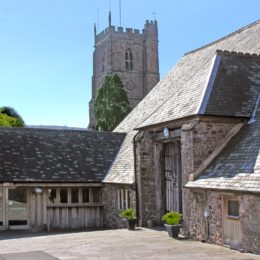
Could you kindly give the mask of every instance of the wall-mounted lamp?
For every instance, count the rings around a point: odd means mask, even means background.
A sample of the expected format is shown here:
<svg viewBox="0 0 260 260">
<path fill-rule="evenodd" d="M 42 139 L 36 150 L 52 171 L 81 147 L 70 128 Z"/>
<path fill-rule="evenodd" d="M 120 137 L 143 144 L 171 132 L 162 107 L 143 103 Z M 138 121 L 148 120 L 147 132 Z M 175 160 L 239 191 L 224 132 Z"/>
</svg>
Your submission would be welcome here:
<svg viewBox="0 0 260 260">
<path fill-rule="evenodd" d="M 165 138 L 169 138 L 170 136 L 170 132 L 168 128 L 164 128 L 163 130 L 163 134 Z"/>
<path fill-rule="evenodd" d="M 34 190 L 35 194 L 40 195 L 43 193 L 43 188 L 39 187 L 35 187 Z"/>
<path fill-rule="evenodd" d="M 209 211 L 206 207 L 206 209 L 204 209 L 204 217 L 207 218 L 209 217 Z"/>
</svg>

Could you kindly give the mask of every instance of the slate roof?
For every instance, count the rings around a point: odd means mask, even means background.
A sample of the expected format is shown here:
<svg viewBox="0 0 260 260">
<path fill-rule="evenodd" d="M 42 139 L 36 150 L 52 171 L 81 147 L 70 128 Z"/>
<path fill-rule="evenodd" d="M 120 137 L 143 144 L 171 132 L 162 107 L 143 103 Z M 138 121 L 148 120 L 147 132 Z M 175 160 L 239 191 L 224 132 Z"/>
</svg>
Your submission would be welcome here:
<svg viewBox="0 0 260 260">
<path fill-rule="evenodd" d="M 147 95 L 120 124 L 115 130 L 115 132 L 125 132 L 132 135 L 133 129 L 167 121 L 193 114 L 199 110 L 204 93 L 205 85 L 207 81 L 206 76 L 210 72 L 215 61 L 214 56 L 217 50 L 224 50 L 254 54 L 260 54 L 260 20 L 259 20 L 215 42 L 186 54 L 173 68 Z M 109 178 L 110 183 L 114 181 L 121 183 L 125 183 L 125 178 L 119 179 L 122 174 L 121 168 L 129 167 L 128 171 L 131 175 L 127 180 L 134 180 L 134 161 L 129 162 L 129 158 L 133 158 L 133 144 L 131 138 L 127 137 L 114 163 L 118 167 L 112 167 L 105 180 Z M 248 116 L 247 109 L 251 104 L 245 107 L 245 112 L 242 116 Z M 205 111 L 210 114 L 214 103 Z M 164 113 L 155 113 L 165 107 Z M 172 98 L 167 104 L 169 97 Z M 156 120 L 152 120 L 154 115 Z M 234 112 L 238 111 L 234 108 Z"/>
<path fill-rule="evenodd" d="M 254 192 L 260 193 L 260 108 L 259 106 L 256 116 L 256 122 L 249 125 L 245 125 L 241 132 L 230 142 L 222 152 L 204 172 L 197 180 L 188 183 L 185 187 L 192 188 L 198 188 L 209 189 Z"/>
<path fill-rule="evenodd" d="M 135 134 L 139 131 L 131 131 L 131 132 L 127 134 L 126 138 L 123 143 L 117 156 L 109 172 L 105 178 L 103 182 L 110 183 L 119 183 L 130 184 L 134 183 L 135 178 L 134 177 L 133 171 L 134 163 L 133 141 Z M 118 173 L 116 174 L 110 174 L 112 173 Z"/>
<path fill-rule="evenodd" d="M 106 133 L 70 130 L 59 130 L 24 128 L 0 128 L 0 182 L 33 182 L 37 181 L 42 182 L 101 182 L 104 178 L 108 171 L 125 137 L 124 133 Z"/>
<path fill-rule="evenodd" d="M 188 116 L 195 115 L 236 116 L 243 117 L 250 117 L 260 88 L 260 77 L 259 73 L 260 65 L 260 56 L 226 51 L 225 52 L 217 50 L 213 58 L 208 61 L 177 91 L 163 104 L 141 124 L 137 128 L 143 128 L 164 122 L 171 121 Z"/>
</svg>

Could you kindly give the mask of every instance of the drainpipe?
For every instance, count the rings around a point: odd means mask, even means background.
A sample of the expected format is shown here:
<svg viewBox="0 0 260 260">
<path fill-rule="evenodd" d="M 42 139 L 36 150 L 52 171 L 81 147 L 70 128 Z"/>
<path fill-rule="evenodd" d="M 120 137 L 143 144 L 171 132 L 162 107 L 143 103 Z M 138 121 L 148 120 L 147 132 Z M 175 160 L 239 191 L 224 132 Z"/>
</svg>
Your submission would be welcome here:
<svg viewBox="0 0 260 260">
<path fill-rule="evenodd" d="M 136 139 L 137 135 L 139 132 L 134 136 L 133 140 L 133 144 L 134 160 L 134 168 L 135 184 L 136 200 L 136 213 L 137 221 L 137 225 L 139 225 L 139 198 L 138 189 L 137 178 L 137 174 L 136 167 L 137 169 L 136 158 Z"/>
</svg>

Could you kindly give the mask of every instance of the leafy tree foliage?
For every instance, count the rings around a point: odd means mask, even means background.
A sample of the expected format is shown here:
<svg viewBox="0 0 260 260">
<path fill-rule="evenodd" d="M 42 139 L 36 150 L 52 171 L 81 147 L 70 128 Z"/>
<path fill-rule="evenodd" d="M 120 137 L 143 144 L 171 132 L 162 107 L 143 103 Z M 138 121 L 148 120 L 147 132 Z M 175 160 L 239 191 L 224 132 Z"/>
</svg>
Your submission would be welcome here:
<svg viewBox="0 0 260 260">
<path fill-rule="evenodd" d="M 112 131 L 125 117 L 131 110 L 129 104 L 126 91 L 124 90 L 123 85 L 119 77 L 115 74 L 111 74 L 106 76 L 102 85 L 98 92 L 98 93 L 94 101 L 94 112 L 97 122 L 97 129 L 103 131 Z"/>
<path fill-rule="evenodd" d="M 25 123 L 24 122 L 22 118 L 17 112 L 16 110 L 10 107 L 7 107 L 3 106 L 5 107 L 0 107 L 0 126 L 9 127 L 23 127 Z"/>
</svg>

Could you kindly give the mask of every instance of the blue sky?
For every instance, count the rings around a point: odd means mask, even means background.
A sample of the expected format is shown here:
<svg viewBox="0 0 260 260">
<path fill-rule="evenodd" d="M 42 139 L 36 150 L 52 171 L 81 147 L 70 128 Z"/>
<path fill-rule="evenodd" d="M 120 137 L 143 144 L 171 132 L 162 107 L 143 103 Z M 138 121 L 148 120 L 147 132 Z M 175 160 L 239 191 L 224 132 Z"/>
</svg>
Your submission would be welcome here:
<svg viewBox="0 0 260 260">
<path fill-rule="evenodd" d="M 28 125 L 55 125 L 81 127 L 88 127 L 88 105 L 91 95 L 92 56 L 93 50 L 93 23 L 98 22 L 99 31 L 103 30 L 108 24 L 108 12 L 111 1 L 112 21 L 113 25 L 119 26 L 119 15 L 118 0 L 0 0 L 0 106 L 12 106 L 20 113 Z M 260 1 L 256 0 L 160 0 L 133 0 L 129 1 L 121 0 L 122 10 L 122 26 L 142 29 L 146 19 L 153 19 L 153 13 L 155 13 L 159 28 L 159 56 L 161 79 L 166 73 L 181 57 L 184 53 L 201 46 L 259 19 Z"/>
</svg>

